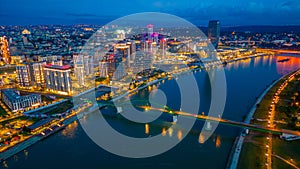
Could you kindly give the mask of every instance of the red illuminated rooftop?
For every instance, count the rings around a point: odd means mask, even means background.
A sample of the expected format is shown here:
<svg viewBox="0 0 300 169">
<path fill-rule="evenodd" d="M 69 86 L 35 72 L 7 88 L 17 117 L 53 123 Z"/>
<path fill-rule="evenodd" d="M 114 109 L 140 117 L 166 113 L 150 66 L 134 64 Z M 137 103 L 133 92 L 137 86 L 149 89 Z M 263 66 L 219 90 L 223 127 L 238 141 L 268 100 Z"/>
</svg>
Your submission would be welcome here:
<svg viewBox="0 0 300 169">
<path fill-rule="evenodd" d="M 59 66 L 60 65 L 47 64 L 46 63 L 45 68 L 49 68 L 62 70 L 66 70 L 71 69 L 71 66 L 67 65 Z"/>
</svg>

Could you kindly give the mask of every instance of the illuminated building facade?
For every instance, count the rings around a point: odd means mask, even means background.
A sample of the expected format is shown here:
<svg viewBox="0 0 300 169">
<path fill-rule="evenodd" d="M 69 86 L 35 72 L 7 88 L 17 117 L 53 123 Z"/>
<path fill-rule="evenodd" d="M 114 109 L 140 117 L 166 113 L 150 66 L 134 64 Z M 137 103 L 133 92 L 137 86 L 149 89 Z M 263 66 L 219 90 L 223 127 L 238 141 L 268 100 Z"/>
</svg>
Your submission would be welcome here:
<svg viewBox="0 0 300 169">
<path fill-rule="evenodd" d="M 46 85 L 46 90 L 48 91 L 55 92 L 60 94 L 71 95 L 72 93 L 72 83 L 70 75 L 71 71 L 71 67 L 67 65 L 61 66 L 48 64 L 46 65 L 45 66 L 44 70 Z"/>
<path fill-rule="evenodd" d="M 9 44 L 6 37 L 4 36 L 2 37 L 0 37 L 0 53 L 1 59 L 2 59 L 4 64 L 10 64 L 11 62 L 10 54 L 9 49 Z"/>
<path fill-rule="evenodd" d="M 130 62 L 131 58 L 129 57 L 131 56 L 130 52 L 131 54 L 130 49 L 130 45 L 127 45 L 125 42 L 123 43 L 116 44 L 114 49 L 115 53 L 115 57 L 117 61 L 117 62 L 121 62 L 126 59 L 127 63 L 127 66 L 130 67 Z"/>
<path fill-rule="evenodd" d="M 105 78 L 109 77 L 109 70 L 108 72 L 109 67 L 109 63 L 105 61 L 100 61 L 99 64 L 99 76 L 103 78 Z"/>
<path fill-rule="evenodd" d="M 220 21 L 216 20 L 211 20 L 213 21 L 209 21 L 208 32 L 208 39 L 212 44 L 215 48 L 216 50 L 218 47 L 218 46 L 220 35 Z"/>
<path fill-rule="evenodd" d="M 37 94 L 33 94 L 21 96 L 20 97 L 20 93 L 18 91 L 11 89 L 4 89 L 6 90 L 2 90 L 1 93 L 2 101 L 14 112 L 21 110 L 22 110 L 25 108 L 33 106 L 36 106 L 42 103 L 41 96 L 41 95 Z"/>
<path fill-rule="evenodd" d="M 11 64 L 18 64 L 22 62 L 22 57 L 20 56 L 11 56 Z"/>
<path fill-rule="evenodd" d="M 33 77 L 32 76 L 30 73 L 30 70 L 28 65 L 24 64 L 16 66 L 17 82 L 20 88 L 21 87 L 29 87 L 33 85 L 32 82 Z"/>
<path fill-rule="evenodd" d="M 94 73 L 93 67 L 94 69 L 93 61 L 93 57 L 91 56 L 84 56 L 83 59 L 84 67 L 83 65 L 84 69 L 85 75 L 87 75 L 87 76 Z"/>
<path fill-rule="evenodd" d="M 44 71 L 44 67 L 46 63 L 47 62 L 32 62 L 34 63 L 29 63 L 29 67 L 31 76 L 33 80 L 33 85 L 36 87 L 44 87 L 45 83 Z"/>
<path fill-rule="evenodd" d="M 46 62 L 30 62 L 32 63 L 28 63 L 19 65 L 16 66 L 17 80 L 19 86 L 22 87 L 44 87 L 45 83 L 44 72 L 44 64 L 45 66 Z"/>
<path fill-rule="evenodd" d="M 125 39 L 126 35 L 125 31 L 123 30 L 116 30 L 115 34 L 117 35 L 116 38 L 120 40 L 121 40 Z"/>
<path fill-rule="evenodd" d="M 165 39 L 161 39 L 160 42 L 160 55 L 162 60 L 166 59 L 166 44 L 167 44 Z"/>
<path fill-rule="evenodd" d="M 80 55 L 80 58 L 79 55 L 74 55 L 73 58 L 75 63 L 74 64 L 74 73 L 77 80 L 79 86 L 84 86 L 85 82 L 84 84 L 84 68 L 83 59 Z"/>
<path fill-rule="evenodd" d="M 153 35 L 152 37 L 153 33 L 153 25 L 152 24 L 148 24 L 147 27 L 148 31 L 147 36 L 148 34 L 148 40 L 152 42 L 153 40 Z"/>
<path fill-rule="evenodd" d="M 126 76 L 126 72 L 125 63 L 122 62 L 122 58 L 120 57 L 112 57 L 112 58 L 105 60 L 99 62 L 99 69 L 100 77 L 104 77 L 107 78 L 107 77 L 114 80 L 118 80 Z"/>
<path fill-rule="evenodd" d="M 63 66 L 63 64 L 62 60 L 54 60 L 51 62 L 52 64 L 53 65 Z"/>
<path fill-rule="evenodd" d="M 138 73 L 146 69 L 152 68 L 153 64 L 153 58 L 151 54 L 146 53 L 138 51 L 136 53 L 136 57 L 132 65 L 133 71 L 134 74 Z"/>
<path fill-rule="evenodd" d="M 83 65 L 79 64 L 75 64 L 77 65 L 74 67 L 74 73 L 77 80 L 79 86 L 84 86 L 85 82 L 84 84 L 84 69 Z"/>
</svg>

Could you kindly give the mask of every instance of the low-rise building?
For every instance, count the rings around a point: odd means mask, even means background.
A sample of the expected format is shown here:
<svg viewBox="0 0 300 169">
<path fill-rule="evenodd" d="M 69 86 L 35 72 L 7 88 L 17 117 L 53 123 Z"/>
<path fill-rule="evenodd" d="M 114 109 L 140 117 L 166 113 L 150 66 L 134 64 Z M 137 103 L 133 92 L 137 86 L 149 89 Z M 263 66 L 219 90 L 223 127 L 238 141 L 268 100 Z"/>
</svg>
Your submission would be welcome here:
<svg viewBox="0 0 300 169">
<path fill-rule="evenodd" d="M 36 106 L 42 103 L 41 96 L 42 95 L 36 94 L 25 95 L 21 96 L 20 94 L 17 90 L 9 89 L 5 89 L 1 91 L 1 97 L 3 102 L 14 112 L 33 106 Z"/>
</svg>

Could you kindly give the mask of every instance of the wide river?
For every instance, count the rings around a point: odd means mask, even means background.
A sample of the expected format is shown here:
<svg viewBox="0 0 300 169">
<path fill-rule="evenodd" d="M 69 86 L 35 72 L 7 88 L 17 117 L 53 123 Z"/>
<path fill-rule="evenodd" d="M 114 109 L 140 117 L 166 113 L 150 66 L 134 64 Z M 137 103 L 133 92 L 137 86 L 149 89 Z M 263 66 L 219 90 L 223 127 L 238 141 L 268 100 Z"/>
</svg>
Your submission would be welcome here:
<svg viewBox="0 0 300 169">
<path fill-rule="evenodd" d="M 112 154 L 99 147 L 89 138 L 81 127 L 79 122 L 75 122 L 68 126 L 63 130 L 38 143 L 27 149 L 28 154 L 21 152 L 14 158 L 7 160 L 8 168 L 17 169 L 85 169 L 89 168 L 93 169 L 98 168 L 108 169 L 123 168 L 147 168 L 151 169 L 168 168 L 198 168 L 221 169 L 226 167 L 229 155 L 234 141 L 237 135 L 238 128 L 224 125 L 219 125 L 213 136 L 203 144 L 199 142 L 199 136 L 203 123 L 202 121 L 197 121 L 192 130 L 183 140 L 181 134 L 181 129 L 175 129 L 171 132 L 165 133 L 165 137 L 175 137 L 182 140 L 179 144 L 170 150 L 160 155 L 148 158 L 134 159 L 122 157 Z M 275 80 L 287 73 L 300 68 L 300 58 L 284 56 L 267 56 L 244 60 L 227 64 L 224 69 L 226 74 L 227 84 L 227 97 L 225 109 L 222 118 L 237 121 L 242 121 L 249 109 L 263 90 Z M 145 124 L 139 124 L 131 122 L 122 118 L 113 118 L 109 117 L 105 119 L 117 130 L 129 136 L 146 137 L 159 133 L 164 132 L 168 124 L 161 123 L 149 124 L 145 130 Z M 207 113 L 210 105 L 210 85 L 208 76 L 205 71 L 197 71 L 194 74 L 198 83 L 199 91 L 201 94 L 200 112 Z M 175 99 L 178 95 L 178 87 L 174 80 L 167 80 L 159 84 L 159 89 L 163 90 L 168 98 L 174 98 L 167 104 L 173 108 L 177 108 L 180 101 Z M 141 99 L 148 98 L 148 89 L 145 89 L 132 96 Z M 286 62 L 277 62 L 279 59 L 291 58 Z M 89 121 L 89 115 L 85 120 Z"/>
</svg>

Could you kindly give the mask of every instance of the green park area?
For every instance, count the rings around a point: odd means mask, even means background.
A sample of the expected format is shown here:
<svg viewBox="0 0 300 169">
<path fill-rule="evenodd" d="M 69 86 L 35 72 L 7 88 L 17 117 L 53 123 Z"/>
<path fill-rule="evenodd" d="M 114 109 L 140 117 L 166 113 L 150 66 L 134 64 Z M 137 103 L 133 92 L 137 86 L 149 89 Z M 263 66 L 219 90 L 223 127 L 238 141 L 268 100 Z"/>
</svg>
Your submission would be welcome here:
<svg viewBox="0 0 300 169">
<path fill-rule="evenodd" d="M 255 131 L 251 131 L 251 133 L 245 138 L 242 149 L 238 166 L 238 169 L 254 169 L 252 168 L 259 169 L 264 169 L 265 167 L 265 165 L 266 159 L 264 155 L 265 153 L 265 148 L 264 150 L 266 139 L 266 133 L 263 133 Z"/>
<path fill-rule="evenodd" d="M 299 105 L 295 105 L 294 103 L 300 89 L 300 76 L 298 73 L 293 80 L 291 80 L 280 94 L 278 103 L 275 106 L 275 128 L 294 130 L 300 130 L 299 125 Z M 238 166 L 239 169 L 266 168 L 266 158 L 265 153 L 266 151 L 267 133 L 263 133 L 256 131 L 250 131 L 249 135 L 245 137 L 244 143 L 242 148 Z M 278 135 L 273 135 L 272 144 L 272 168 L 277 169 L 286 169 L 293 168 L 287 161 L 293 164 L 298 167 L 300 166 L 300 140 L 288 141 L 280 139 Z M 270 105 L 271 105 L 275 94 L 282 84 L 288 78 L 284 78 L 273 86 L 264 97 L 262 101 L 258 104 L 254 115 L 251 123 L 264 126 L 267 126 L 268 113 L 270 110 Z"/>
<path fill-rule="evenodd" d="M 296 103 L 296 99 L 299 94 L 300 88 L 300 74 L 297 74 L 294 79 L 290 81 L 283 91 L 279 94 L 280 99 L 276 105 L 276 113 L 275 120 L 283 122 L 277 124 L 277 127 L 280 128 L 300 131 L 299 120 L 300 106 L 295 104 Z M 298 167 L 300 166 L 300 140 L 291 141 L 287 141 L 277 138 L 273 138 L 273 153 L 287 160 Z M 273 157 L 272 162 L 273 160 L 273 168 L 277 169 L 286 168 L 284 169 L 294 168 L 286 163 L 286 162 L 278 158 Z"/>
<path fill-rule="evenodd" d="M 296 75 L 294 79 L 290 81 L 283 91 L 281 92 L 279 96 L 280 98 L 277 104 L 276 105 L 276 112 L 275 120 L 284 122 L 286 123 L 282 123 L 278 124 L 280 128 L 282 128 L 294 130 L 300 130 L 300 127 L 297 127 L 298 120 L 300 111 L 300 105 L 296 105 L 296 98 L 298 97 L 300 90 L 300 74 Z"/>
<path fill-rule="evenodd" d="M 286 141 L 279 138 L 274 138 L 273 141 L 273 154 L 275 154 L 290 162 L 298 167 L 300 166 L 300 140 L 292 141 Z M 272 160 L 273 164 L 272 167 L 275 169 L 283 169 L 281 168 L 288 169 L 295 169 L 282 160 L 273 156 Z"/>
<path fill-rule="evenodd" d="M 0 105 L 0 117 L 2 117 L 6 115 L 7 115 L 7 113 Z"/>
</svg>

